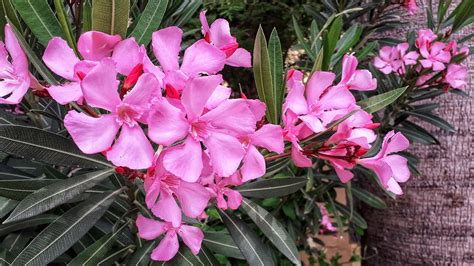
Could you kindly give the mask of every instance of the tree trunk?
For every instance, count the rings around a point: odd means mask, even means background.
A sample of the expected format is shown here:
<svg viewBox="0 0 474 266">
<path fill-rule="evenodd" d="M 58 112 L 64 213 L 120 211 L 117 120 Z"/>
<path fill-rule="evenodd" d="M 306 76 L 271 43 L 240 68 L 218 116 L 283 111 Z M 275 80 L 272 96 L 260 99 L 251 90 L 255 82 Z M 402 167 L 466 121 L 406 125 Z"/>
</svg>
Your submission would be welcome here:
<svg viewBox="0 0 474 266">
<path fill-rule="evenodd" d="M 368 229 L 364 238 L 368 253 L 375 254 L 363 262 L 368 265 L 410 265 L 431 264 L 474 265 L 474 160 L 474 108 L 472 99 L 452 94 L 447 94 L 437 99 L 441 105 L 437 112 L 457 129 L 455 133 L 448 133 L 423 123 L 441 142 L 440 146 L 431 146 L 415 145 L 411 146 L 411 152 L 420 158 L 419 170 L 422 176 L 413 176 L 403 187 L 405 194 L 396 200 L 387 200 L 388 208 L 383 210 L 364 208 L 363 214 L 368 223 Z M 421 8 L 416 16 L 406 16 L 412 27 L 418 27 L 426 25 L 425 9 Z M 473 97 L 474 57 L 471 56 L 467 63 L 469 70 L 469 84 L 466 92 Z M 472 27 L 459 33 L 465 35 L 472 33 Z M 473 46 L 474 41 L 463 45 Z"/>
</svg>

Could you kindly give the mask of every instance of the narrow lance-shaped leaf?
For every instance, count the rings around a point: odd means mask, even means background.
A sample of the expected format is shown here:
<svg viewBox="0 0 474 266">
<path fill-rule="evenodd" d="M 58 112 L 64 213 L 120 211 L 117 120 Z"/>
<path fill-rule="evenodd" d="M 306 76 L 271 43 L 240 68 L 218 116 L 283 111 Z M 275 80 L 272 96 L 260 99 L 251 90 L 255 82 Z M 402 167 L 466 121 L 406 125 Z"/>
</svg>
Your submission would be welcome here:
<svg viewBox="0 0 474 266">
<path fill-rule="evenodd" d="M 397 100 L 405 91 L 408 87 L 403 87 L 394 90 L 364 99 L 356 103 L 363 109 L 363 110 L 369 113 L 373 113 L 378 111 L 391 104 Z"/>
<path fill-rule="evenodd" d="M 443 119 L 435 115 L 428 113 L 423 112 L 407 111 L 402 112 L 404 113 L 413 116 L 432 124 L 433 125 L 449 132 L 455 132 L 455 128 L 446 121 Z"/>
<path fill-rule="evenodd" d="M 281 253 L 282 253 L 292 262 L 296 265 L 301 265 L 301 260 L 296 246 L 294 241 L 281 223 L 267 211 L 254 202 L 244 198 L 242 202 L 241 208 L 245 211 L 254 222 L 262 231 L 265 235 Z"/>
<path fill-rule="evenodd" d="M 168 5 L 168 0 L 149 0 L 138 21 L 138 22 L 130 35 L 135 37 L 136 41 L 140 44 L 148 45 L 151 40 L 152 32 L 158 29 L 160 25 Z"/>
<path fill-rule="evenodd" d="M 59 180 L 53 179 L 31 179 L 19 178 L 21 179 L 5 180 L 0 178 L 0 196 L 16 200 L 22 200 L 29 195 L 42 188 L 58 181 Z"/>
<path fill-rule="evenodd" d="M 36 160 L 55 165 L 72 166 L 78 166 L 84 168 L 95 168 L 114 167 L 98 155 L 86 155 L 81 152 L 73 141 L 62 136 L 43 130 L 33 127 L 14 125 L 0 125 L 0 150 L 6 153 L 23 157 L 27 159 Z"/>
<path fill-rule="evenodd" d="M 298 41 L 303 47 L 307 55 L 313 60 L 315 59 L 315 54 L 314 52 L 308 44 L 304 37 L 303 33 L 298 23 L 296 18 L 293 15 L 292 19 L 293 25 Z"/>
<path fill-rule="evenodd" d="M 10 21 L 11 22 L 6 21 L 11 24 L 9 25 L 14 25 L 16 28 L 21 29 L 21 25 L 20 20 L 18 14 L 14 8 L 12 4 L 12 0 L 0 0 L 1 2 L 3 13 L 4 18 L 8 18 Z M 3 35 L 3 27 L 1 30 Z"/>
<path fill-rule="evenodd" d="M 129 0 L 92 0 L 92 29 L 98 31 L 104 32 L 112 35 L 119 34 L 123 38 L 126 36 L 128 23 L 129 14 L 130 2 Z"/>
<path fill-rule="evenodd" d="M 58 217 L 57 215 L 47 214 L 43 214 L 45 215 L 41 215 L 13 223 L 0 225 L 0 236 L 16 231 L 26 228 L 37 226 L 37 225 L 48 224 L 56 220 Z"/>
<path fill-rule="evenodd" d="M 265 103 L 267 108 L 266 113 L 267 120 L 272 123 L 277 124 L 277 107 L 275 103 L 275 95 L 273 87 L 271 68 L 269 54 L 267 47 L 267 43 L 262 27 L 260 26 L 256 36 L 253 54 L 253 69 L 257 90 L 258 95 L 260 99 Z"/>
<path fill-rule="evenodd" d="M 290 177 L 288 178 L 277 178 L 260 180 L 258 181 L 245 184 L 236 188 L 243 196 L 257 198 L 282 197 L 293 193 L 297 191 L 301 188 L 305 186 L 308 180 L 302 177 Z"/>
<path fill-rule="evenodd" d="M 191 252 L 187 246 L 181 245 L 175 257 L 171 260 L 162 265 L 182 266 L 180 265 L 199 266 L 205 265 L 208 266 L 216 266 L 220 265 L 211 252 L 208 251 L 205 246 L 202 246 L 200 251 L 196 256 Z"/>
<path fill-rule="evenodd" d="M 77 49 L 76 41 L 70 24 L 67 17 L 67 14 L 64 8 L 64 4 L 63 1 L 59 0 L 54 0 L 55 9 L 58 16 L 61 27 L 68 43 L 70 47 L 72 47 L 76 54 L 76 55 L 80 55 Z"/>
<path fill-rule="evenodd" d="M 387 206 L 383 200 L 366 190 L 352 186 L 352 189 L 353 195 L 368 205 L 374 207 L 374 208 L 383 209 L 387 207 Z"/>
<path fill-rule="evenodd" d="M 159 241 L 155 240 L 156 241 L 149 241 L 144 244 L 141 248 L 137 248 L 134 253 L 129 262 L 128 261 L 129 265 L 141 265 L 146 266 L 144 265 L 149 265 L 150 257 L 150 255 L 153 249 L 158 245 Z"/>
<path fill-rule="evenodd" d="M 219 210 L 222 219 L 227 228 L 235 242 L 250 265 L 274 265 L 273 259 L 270 252 L 269 248 L 266 246 L 252 229 L 250 229 L 248 225 L 233 215 Z"/>
<path fill-rule="evenodd" d="M 20 202 L 4 223 L 6 223 L 23 219 L 37 215 L 51 209 L 72 199 L 83 192 L 97 184 L 112 174 L 113 169 L 108 169 L 89 173 L 79 176 L 58 181 L 39 190 L 29 195 Z"/>
<path fill-rule="evenodd" d="M 16 9 L 19 13 L 22 18 L 34 34 L 38 39 L 40 43 L 46 46 L 49 40 L 56 36 L 64 37 L 61 27 L 58 20 L 49 5 L 47 0 L 12 0 L 13 3 Z"/>
<path fill-rule="evenodd" d="M 204 244 L 210 249 L 214 252 L 225 256 L 240 259 L 244 259 L 244 257 L 237 246 L 232 238 L 228 233 L 218 232 L 205 232 L 205 236 L 203 240 L 203 244 Z"/>
<path fill-rule="evenodd" d="M 323 42 L 324 54 L 322 68 L 324 70 L 328 70 L 332 56 L 336 47 L 337 42 L 339 39 L 342 28 L 342 16 L 338 16 L 332 23 L 327 33 L 324 37 Z"/>
<path fill-rule="evenodd" d="M 121 189 L 115 191 L 94 196 L 88 200 L 72 208 L 47 227 L 31 241 L 15 259 L 12 265 L 45 265 L 52 261 L 67 250 L 83 236 L 89 231 L 105 212 L 117 196 L 121 193 Z"/>
<path fill-rule="evenodd" d="M 281 117 L 282 106 L 284 95 L 283 76 L 284 78 L 283 67 L 283 55 L 280 40 L 277 31 L 274 27 L 270 36 L 268 46 L 269 56 L 271 69 L 272 81 L 273 89 L 275 97 L 275 103 L 277 110 L 276 115 L 277 119 L 277 123 L 279 123 L 279 117 Z"/>
<path fill-rule="evenodd" d="M 107 255 L 107 252 L 111 249 L 119 235 L 127 226 L 128 228 L 129 223 L 125 223 L 115 231 L 105 235 L 84 250 L 68 263 L 68 265 L 88 265 L 93 266 L 98 264 L 101 260 L 103 258 Z"/>
</svg>

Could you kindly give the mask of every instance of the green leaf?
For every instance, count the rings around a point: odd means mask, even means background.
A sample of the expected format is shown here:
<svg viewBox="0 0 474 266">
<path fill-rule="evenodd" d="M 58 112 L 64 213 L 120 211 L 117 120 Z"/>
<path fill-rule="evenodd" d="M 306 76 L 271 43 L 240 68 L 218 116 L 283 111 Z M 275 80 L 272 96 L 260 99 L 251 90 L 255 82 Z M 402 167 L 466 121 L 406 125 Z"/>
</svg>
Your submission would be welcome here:
<svg viewBox="0 0 474 266">
<path fill-rule="evenodd" d="M 97 264 L 98 266 L 102 266 L 102 265 L 106 266 L 113 265 L 115 264 L 117 260 L 119 260 L 123 258 L 127 258 L 129 256 L 133 253 L 135 249 L 135 245 L 129 245 L 114 251 L 110 253 Z M 131 265 L 138 265 L 136 264 L 128 264 Z"/>
<path fill-rule="evenodd" d="M 11 264 L 15 257 L 11 252 L 4 248 L 0 248 L 0 265 L 11 265 Z"/>
<path fill-rule="evenodd" d="M 255 41 L 253 55 L 253 70 L 257 89 L 258 97 L 267 105 L 266 114 L 267 119 L 270 123 L 277 124 L 278 118 L 277 113 L 278 113 L 276 104 L 275 103 L 275 93 L 273 87 L 271 68 L 269 54 L 267 47 L 267 43 L 262 27 L 260 26 L 256 36 Z"/>
<path fill-rule="evenodd" d="M 17 28 L 21 29 L 21 25 L 20 20 L 16 11 L 13 6 L 11 2 L 11 0 L 0 0 L 2 5 L 3 14 L 2 15 L 7 18 L 7 22 L 11 25 Z M 2 29 L 2 35 L 3 33 L 3 27 Z M 10 22 L 8 22 L 8 20 L 9 18 Z"/>
<path fill-rule="evenodd" d="M 353 25 L 345 32 L 341 38 L 337 43 L 336 48 L 337 53 L 333 55 L 331 59 L 331 67 L 335 65 L 343 56 L 345 54 L 356 44 L 357 44 L 360 39 L 363 29 L 359 25 L 355 24 L 356 25 Z"/>
<path fill-rule="evenodd" d="M 20 220 L 31 217 L 44 212 L 67 202 L 83 192 L 91 188 L 112 174 L 113 169 L 108 169 L 89 173 L 63 180 L 58 181 L 39 190 L 29 195 L 20 202 L 4 223 Z"/>
<path fill-rule="evenodd" d="M 82 15 L 82 20 L 83 24 L 82 27 L 82 31 L 85 32 L 92 30 L 92 5 L 91 1 L 93 0 L 84 0 L 83 4 Z"/>
<path fill-rule="evenodd" d="M 228 233 L 222 232 L 205 232 L 205 236 L 203 242 L 207 247 L 216 253 L 223 255 L 227 257 L 235 258 L 240 259 L 244 259 L 244 257 L 232 238 Z"/>
<path fill-rule="evenodd" d="M 14 125 L 0 125 L 0 150 L 6 153 L 23 157 L 27 159 L 36 160 L 55 165 L 74 166 L 78 166 L 82 168 L 95 168 L 114 167 L 107 162 L 100 155 L 85 155 L 79 150 L 73 141 L 62 136 L 43 130 L 33 127 Z"/>
<path fill-rule="evenodd" d="M 269 248 L 265 245 L 254 231 L 250 229 L 248 225 L 238 218 L 231 214 L 219 210 L 219 214 L 220 214 L 223 221 L 235 242 L 246 259 L 247 263 L 251 265 L 274 265 L 273 259 L 270 252 Z"/>
<path fill-rule="evenodd" d="M 38 58 L 36 54 L 29 45 L 27 41 L 24 38 L 22 34 L 19 30 L 10 19 L 11 18 L 7 18 L 8 23 L 10 24 L 11 28 L 18 40 L 21 46 L 26 54 L 30 62 L 33 66 L 44 79 L 47 82 L 52 85 L 58 84 L 57 83 L 57 82 L 53 75 L 50 72 L 46 67 L 42 61 Z M 4 0 L 7 1 L 9 0 Z"/>
<path fill-rule="evenodd" d="M 385 209 L 387 206 L 385 202 L 381 199 L 375 195 L 361 188 L 359 188 L 352 186 L 352 194 L 363 202 L 372 207 L 380 209 Z"/>
<path fill-rule="evenodd" d="M 367 224 L 365 220 L 363 219 L 361 215 L 356 212 L 353 212 L 352 214 L 352 218 L 351 220 L 354 224 L 363 229 L 367 229 Z M 335 206 L 337 210 L 347 217 L 350 217 L 351 213 L 350 212 L 346 207 L 341 204 L 337 202 L 335 202 Z"/>
<path fill-rule="evenodd" d="M 356 104 L 358 105 L 365 111 L 369 113 L 373 113 L 378 111 L 391 104 L 395 101 L 406 91 L 407 87 L 403 87 L 391 91 L 374 96 L 371 97 L 366 99 L 361 100 Z"/>
<path fill-rule="evenodd" d="M 47 0 L 12 0 L 13 3 L 16 9 L 19 13 L 22 18 L 34 34 L 38 40 L 43 46 L 47 45 L 49 40 L 56 36 L 64 37 L 61 27 L 58 20 L 49 5 Z"/>
<path fill-rule="evenodd" d="M 124 38 L 126 37 L 129 16 L 130 2 L 129 0 L 92 0 L 92 29 L 98 31 L 113 35 L 117 34 Z"/>
<path fill-rule="evenodd" d="M 274 246 L 292 262 L 296 265 L 301 265 L 301 259 L 294 241 L 281 223 L 267 211 L 261 207 L 257 204 L 243 197 L 243 199 L 241 207 L 261 230 L 268 239 L 272 242 Z"/>
<path fill-rule="evenodd" d="M 330 27 L 326 35 L 324 36 L 323 41 L 324 55 L 323 59 L 322 70 L 327 70 L 329 69 L 330 61 L 336 47 L 337 41 L 339 40 L 341 31 L 342 29 L 342 17 L 340 16 L 336 18 L 335 18 Z"/>
<path fill-rule="evenodd" d="M 98 264 L 101 260 L 103 258 L 107 255 L 107 252 L 111 249 L 119 235 L 124 229 L 128 227 L 129 223 L 125 223 L 115 231 L 105 235 L 84 250 L 68 263 L 68 265 L 88 265 L 93 266 Z"/>
<path fill-rule="evenodd" d="M 18 179 L 9 179 L 5 180 L 0 178 L 0 196 L 16 200 L 22 200 L 29 195 L 42 188 L 59 181 L 55 179 L 45 179 L 22 178 Z"/>
<path fill-rule="evenodd" d="M 8 224 L 4 224 L 0 225 L 0 236 L 19 230 L 31 227 L 34 227 L 38 225 L 48 224 L 56 220 L 58 217 L 57 215 L 45 214 L 44 215 L 40 215 L 14 223 Z"/>
<path fill-rule="evenodd" d="M 402 123 L 403 127 L 398 129 L 412 142 L 415 142 L 420 143 L 425 145 L 438 144 L 439 146 L 440 142 L 433 135 L 426 130 L 419 126 L 415 124 L 408 121 L 405 121 Z"/>
<path fill-rule="evenodd" d="M 435 115 L 429 113 L 410 111 L 405 111 L 402 113 L 417 117 L 418 118 L 432 124 L 433 125 L 437 127 L 452 133 L 455 132 L 455 128 L 446 121 L 443 119 Z"/>
<path fill-rule="evenodd" d="M 199 266 L 206 265 L 213 266 L 213 265 L 217 266 L 221 264 L 217 261 L 212 253 L 207 250 L 205 246 L 202 246 L 200 251 L 198 255 L 194 255 L 186 245 L 182 245 L 179 249 L 175 257 L 171 260 L 162 265 L 170 265 L 177 266 L 188 265 L 192 266 L 195 265 Z"/>
<path fill-rule="evenodd" d="M 75 38 L 70 24 L 68 20 L 66 11 L 64 9 L 64 1 L 60 0 L 54 0 L 55 10 L 56 8 L 56 13 L 58 16 L 61 27 L 68 43 L 71 48 L 75 51 L 76 55 L 79 55 Z"/>
<path fill-rule="evenodd" d="M 137 249 L 133 254 L 133 255 L 128 263 L 130 265 L 136 265 L 136 266 L 140 265 L 145 266 L 145 265 L 149 265 L 150 259 L 150 255 L 153 249 L 158 245 L 159 241 L 155 240 L 156 241 L 149 241 L 145 243 L 142 247 Z"/>
<path fill-rule="evenodd" d="M 135 37 L 136 41 L 140 44 L 148 45 L 151 40 L 153 31 L 158 29 L 164 16 L 166 9 L 168 5 L 168 0 L 149 0 L 138 21 L 134 29 L 130 35 Z"/>
<path fill-rule="evenodd" d="M 200 8 L 202 4 L 202 0 L 195 0 L 193 1 L 186 1 L 180 6 L 179 10 L 182 10 L 179 12 L 177 12 L 179 17 L 174 24 L 174 26 L 181 27 L 187 23 L 194 15 L 199 8 Z"/>
<path fill-rule="evenodd" d="M 463 26 L 464 26 L 465 22 L 473 16 L 474 16 L 474 1 L 470 0 L 463 0 L 451 14 L 455 14 L 452 28 L 452 32 L 456 32 L 458 30 Z"/>
<path fill-rule="evenodd" d="M 310 58 L 311 60 L 315 60 L 315 53 L 308 44 L 304 37 L 303 33 L 298 23 L 296 18 L 293 15 L 292 19 L 293 25 L 297 38 L 298 42 L 302 45 L 306 53 Z"/>
<path fill-rule="evenodd" d="M 18 201 L 17 201 L 3 197 L 0 197 L 0 219 L 7 215 L 11 211 L 15 208 L 18 203 Z"/>
<path fill-rule="evenodd" d="M 272 81 L 273 89 L 275 97 L 275 103 L 277 110 L 276 116 L 277 118 L 277 123 L 279 123 L 279 118 L 281 115 L 281 110 L 283 102 L 284 96 L 284 91 L 283 80 L 284 76 L 283 67 L 283 55 L 280 40 L 277 31 L 274 27 L 270 36 L 268 46 L 269 55 L 271 70 Z"/>
<path fill-rule="evenodd" d="M 47 264 L 66 251 L 92 228 L 109 207 L 115 199 L 123 190 L 120 189 L 115 191 L 93 196 L 86 201 L 72 208 L 66 212 L 37 235 L 16 258 L 12 265 L 43 265 Z"/>
<path fill-rule="evenodd" d="M 307 184 L 307 178 L 299 177 L 290 177 L 288 178 L 277 178 L 260 180 L 258 181 L 245 184 L 236 188 L 243 196 L 257 198 L 261 198 L 280 197 L 288 195 L 294 193 Z"/>
</svg>

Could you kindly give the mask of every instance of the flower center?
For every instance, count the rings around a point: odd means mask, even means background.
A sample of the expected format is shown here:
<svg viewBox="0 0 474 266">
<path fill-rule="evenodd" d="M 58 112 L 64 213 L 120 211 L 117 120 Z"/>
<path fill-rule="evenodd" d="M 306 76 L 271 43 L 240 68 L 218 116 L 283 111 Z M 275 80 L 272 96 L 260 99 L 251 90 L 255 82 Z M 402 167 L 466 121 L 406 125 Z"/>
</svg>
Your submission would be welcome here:
<svg viewBox="0 0 474 266">
<path fill-rule="evenodd" d="M 116 109 L 117 118 L 117 122 L 121 125 L 126 124 L 131 127 L 137 125 L 137 120 L 142 116 L 143 112 L 141 108 L 124 103 L 119 104 Z"/>
<path fill-rule="evenodd" d="M 209 127 L 210 127 L 208 123 L 204 121 L 196 121 L 191 124 L 190 130 L 190 134 L 197 140 L 202 141 L 202 140 L 207 138 L 210 134 Z"/>
</svg>

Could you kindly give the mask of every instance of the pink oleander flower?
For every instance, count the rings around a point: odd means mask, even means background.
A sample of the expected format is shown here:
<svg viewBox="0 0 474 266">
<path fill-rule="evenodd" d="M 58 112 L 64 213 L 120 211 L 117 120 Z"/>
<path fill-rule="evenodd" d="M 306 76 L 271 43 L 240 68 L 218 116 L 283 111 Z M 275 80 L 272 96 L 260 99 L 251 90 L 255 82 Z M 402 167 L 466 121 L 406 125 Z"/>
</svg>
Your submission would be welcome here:
<svg viewBox="0 0 474 266">
<path fill-rule="evenodd" d="M 118 83 L 114 60 L 106 58 L 90 71 L 82 81 L 82 90 L 86 101 L 91 106 L 107 110 L 110 114 L 103 114 L 97 117 L 91 117 L 75 111 L 69 111 L 64 120 L 65 126 L 75 142 L 82 151 L 87 154 L 106 152 L 106 156 L 114 165 L 127 167 L 133 169 L 143 169 L 151 166 L 154 152 L 151 144 L 145 135 L 139 123 L 146 123 L 145 115 L 149 107 L 148 100 L 155 89 L 160 86 L 154 75 L 146 73 L 141 75 L 133 89 L 121 99 L 117 90 Z M 120 137 L 115 138 L 120 129 Z"/>
<path fill-rule="evenodd" d="M 324 230 L 334 232 L 338 231 L 337 230 L 337 228 L 333 226 L 332 222 L 330 221 L 329 214 L 327 210 L 324 205 L 321 204 L 319 207 L 322 217 L 321 224 Z"/>
<path fill-rule="evenodd" d="M 435 35 L 431 29 L 422 29 L 418 31 L 418 36 L 415 42 L 416 47 L 419 48 L 423 47 L 424 46 L 430 46 L 431 44 L 438 36 L 436 34 Z"/>
<path fill-rule="evenodd" d="M 178 93 L 182 91 L 186 85 L 186 81 L 190 78 L 195 78 L 204 73 L 211 75 L 216 74 L 223 69 L 226 59 L 225 54 L 217 48 L 203 40 L 196 42 L 185 50 L 181 65 L 179 65 L 179 54 L 181 47 L 181 43 L 183 32 L 180 28 L 173 26 L 154 32 L 152 36 L 152 43 L 153 51 L 165 75 L 163 82 L 163 86 L 168 94 L 172 93 L 175 97 L 179 97 Z"/>
<path fill-rule="evenodd" d="M 152 251 L 151 256 L 152 260 L 159 261 L 169 261 L 177 254 L 179 247 L 178 234 L 186 246 L 188 246 L 192 253 L 196 255 L 199 253 L 204 235 L 202 231 L 197 227 L 182 224 L 176 225 L 169 221 L 159 221 L 147 218 L 141 215 L 138 215 L 136 222 L 138 230 L 138 235 L 142 238 L 148 240 L 154 240 L 165 233 L 165 235 L 156 248 Z"/>
<path fill-rule="evenodd" d="M 231 209 L 235 210 L 239 208 L 242 202 L 242 198 L 241 193 L 237 191 L 230 188 L 243 184 L 242 175 L 238 171 L 228 177 L 222 177 L 212 172 L 205 177 L 202 177 L 200 182 L 205 185 L 209 192 L 211 193 L 212 197 L 216 199 L 217 207 L 223 210 Z"/>
<path fill-rule="evenodd" d="M 145 199 L 147 206 L 152 212 L 156 216 L 164 220 L 169 221 L 175 226 L 181 225 L 181 209 L 187 217 L 194 218 L 199 217 L 207 206 L 211 196 L 209 192 L 200 183 L 192 183 L 184 181 L 164 169 L 162 161 L 163 156 L 161 154 L 155 161 L 153 166 L 149 170 L 146 176 L 144 184 L 146 195 Z M 176 203 L 175 197 L 179 200 L 180 206 Z"/>
<path fill-rule="evenodd" d="M 342 61 L 342 74 L 340 83 L 336 86 L 342 86 L 350 90 L 368 91 L 377 89 L 377 81 L 368 70 L 357 70 L 358 62 L 356 57 L 352 55 L 345 55 Z"/>
<path fill-rule="evenodd" d="M 352 179 L 354 175 L 350 170 L 354 168 L 357 164 L 357 160 L 365 154 L 368 151 L 357 144 L 349 141 L 340 141 L 337 145 L 333 146 L 324 146 L 320 148 L 315 152 L 315 156 L 322 159 L 327 160 L 333 167 L 335 171 L 341 182 L 346 183 Z"/>
<path fill-rule="evenodd" d="M 218 75 L 192 78 L 188 81 L 182 93 L 181 100 L 182 108 L 174 107 L 168 100 L 163 98 L 156 102 L 152 109 L 148 121 L 149 128 L 148 135 L 156 144 L 169 145 L 183 139 L 183 143 L 169 148 L 163 158 L 164 167 L 170 172 L 188 182 L 194 182 L 200 177 L 203 167 L 201 142 L 206 147 L 206 151 L 209 153 L 212 166 L 217 174 L 224 177 L 229 176 L 236 171 L 245 155 L 245 150 L 239 140 L 239 136 L 245 136 L 254 133 L 256 126 L 256 119 L 246 100 L 238 99 L 225 100 L 209 111 L 205 107 L 211 96 L 222 81 L 222 77 Z"/>
<path fill-rule="evenodd" d="M 115 46 L 112 54 L 112 58 L 116 63 L 116 67 L 118 72 L 123 75 L 128 76 L 135 72 L 138 69 L 142 70 L 143 73 L 150 73 L 154 75 L 156 79 L 160 82 L 160 87 L 162 87 L 162 81 L 165 76 L 161 69 L 153 64 L 147 54 L 146 49 L 144 45 L 139 46 L 134 37 L 130 37 L 120 42 Z M 157 91 L 161 96 L 161 92 L 157 87 Z"/>
<path fill-rule="evenodd" d="M 392 47 L 388 46 L 383 46 L 379 52 L 379 56 L 375 57 L 373 63 L 375 67 L 379 69 L 382 73 L 387 74 L 394 72 L 401 74 L 405 74 L 407 65 L 416 65 L 419 54 L 414 51 L 408 52 L 409 47 L 409 43 L 402 43 Z"/>
<path fill-rule="evenodd" d="M 225 53 L 227 60 L 224 62 L 228 65 L 236 67 L 251 67 L 251 56 L 249 52 L 243 48 L 239 48 L 239 45 L 235 37 L 231 35 L 228 21 L 224 19 L 217 19 L 212 23 L 210 28 L 205 15 L 206 11 L 200 11 L 200 19 L 202 27 L 202 33 L 206 41 L 211 44 L 218 48 Z"/>
<path fill-rule="evenodd" d="M 403 134 L 398 132 L 391 131 L 385 135 L 380 151 L 375 156 L 358 160 L 359 164 L 375 172 L 381 183 L 387 190 L 399 195 L 403 194 L 402 190 L 398 183 L 405 182 L 410 178 L 410 171 L 407 164 L 407 159 L 394 153 L 402 151 L 408 148 L 409 142 Z"/>
<path fill-rule="evenodd" d="M 458 64 L 450 64 L 448 67 L 446 74 L 444 78 L 444 82 L 446 83 L 450 86 L 455 89 L 462 89 L 466 87 L 467 85 L 467 69 L 465 66 Z"/>
<path fill-rule="evenodd" d="M 46 48 L 42 58 L 45 64 L 56 74 L 68 81 L 66 83 L 58 85 L 53 85 L 47 88 L 50 96 L 56 101 L 61 104 L 65 104 L 76 101 L 82 103 L 83 96 L 81 91 L 80 82 L 91 69 L 98 64 L 100 60 L 110 56 L 115 45 L 120 42 L 121 38 L 119 35 L 110 35 L 100 32 L 90 31 L 82 34 L 78 41 L 77 47 L 79 52 L 83 59 L 81 60 L 68 45 L 66 41 L 59 37 L 55 37 L 50 40 Z"/>
<path fill-rule="evenodd" d="M 31 82 L 30 73 L 28 69 L 28 61 L 26 56 L 11 28 L 9 24 L 6 24 L 4 29 L 5 35 L 5 43 L 0 41 L 0 68 L 1 66 L 0 75 L 0 104 L 19 104 L 27 92 Z"/>
<path fill-rule="evenodd" d="M 445 69 L 447 64 L 451 61 L 451 56 L 450 52 L 445 49 L 446 45 L 440 42 L 436 42 L 430 45 L 423 45 L 420 49 L 420 53 L 423 58 L 420 62 L 423 67 L 427 69 L 433 69 L 433 71 L 441 71 Z"/>
<path fill-rule="evenodd" d="M 408 14 L 414 15 L 416 12 L 418 8 L 416 1 L 417 0 L 403 0 L 403 5 L 407 10 L 410 13 Z"/>
<path fill-rule="evenodd" d="M 356 144 L 367 150 L 371 148 L 371 143 L 375 141 L 377 137 L 373 130 L 379 126 L 379 123 L 373 123 L 372 119 L 373 117 L 372 115 L 362 110 L 355 109 L 357 111 L 338 125 L 335 133 L 329 138 L 328 142 L 333 144 L 337 143 L 341 141 L 348 141 Z"/>
</svg>

